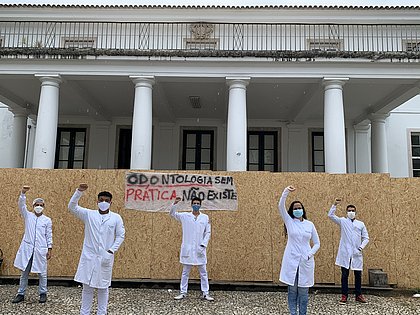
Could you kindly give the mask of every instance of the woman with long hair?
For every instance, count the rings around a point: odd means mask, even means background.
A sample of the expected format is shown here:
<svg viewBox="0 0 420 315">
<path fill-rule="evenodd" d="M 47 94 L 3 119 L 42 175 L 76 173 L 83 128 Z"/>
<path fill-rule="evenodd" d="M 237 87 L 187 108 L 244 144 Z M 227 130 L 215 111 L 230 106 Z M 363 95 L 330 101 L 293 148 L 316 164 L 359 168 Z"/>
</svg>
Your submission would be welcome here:
<svg viewBox="0 0 420 315">
<path fill-rule="evenodd" d="M 306 315 L 308 300 L 309 287 L 314 286 L 314 266 L 315 268 L 314 256 L 320 246 L 318 234 L 314 225 L 311 221 L 307 220 L 306 212 L 301 201 L 292 201 L 287 212 L 285 205 L 288 194 L 296 190 L 293 186 L 289 186 L 284 189 L 279 202 L 279 211 L 285 225 L 287 238 L 287 244 L 284 253 L 281 268 L 280 277 L 280 281 L 288 285 L 288 302 L 289 310 L 291 315 L 296 315 L 299 308 L 299 315 Z M 311 248 L 311 239 L 313 245 Z"/>
</svg>

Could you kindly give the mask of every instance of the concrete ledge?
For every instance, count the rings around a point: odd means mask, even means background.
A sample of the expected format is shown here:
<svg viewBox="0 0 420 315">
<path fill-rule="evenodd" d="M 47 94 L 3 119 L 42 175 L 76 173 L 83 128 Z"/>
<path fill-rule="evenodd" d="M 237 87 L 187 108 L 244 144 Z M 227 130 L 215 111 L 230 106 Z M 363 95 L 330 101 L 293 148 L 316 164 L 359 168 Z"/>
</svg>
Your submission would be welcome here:
<svg viewBox="0 0 420 315">
<path fill-rule="evenodd" d="M 213 281 L 209 281 L 210 285 L 212 291 L 218 290 L 229 291 L 287 291 L 287 285 L 269 282 L 235 282 Z M 160 289 L 169 289 L 178 290 L 180 279 L 165 280 L 149 279 L 114 279 L 111 286 L 117 288 L 137 288 Z M 412 291 L 408 290 L 398 289 L 392 286 L 388 287 L 377 287 L 363 286 L 362 289 L 365 294 L 380 295 L 412 294 Z M 321 293 L 329 293 L 338 294 L 342 291 L 340 285 L 330 284 L 315 284 L 309 291 L 314 294 Z M 81 285 L 74 281 L 72 277 L 48 277 L 48 285 L 71 287 Z M 17 285 L 19 282 L 19 276 L 0 276 L 0 284 L 10 284 Z M 189 288 L 193 290 L 200 290 L 200 280 L 190 280 L 189 284 Z M 38 285 L 38 278 L 34 276 L 29 276 L 29 285 Z M 351 287 L 350 285 L 350 293 L 352 293 Z"/>
</svg>

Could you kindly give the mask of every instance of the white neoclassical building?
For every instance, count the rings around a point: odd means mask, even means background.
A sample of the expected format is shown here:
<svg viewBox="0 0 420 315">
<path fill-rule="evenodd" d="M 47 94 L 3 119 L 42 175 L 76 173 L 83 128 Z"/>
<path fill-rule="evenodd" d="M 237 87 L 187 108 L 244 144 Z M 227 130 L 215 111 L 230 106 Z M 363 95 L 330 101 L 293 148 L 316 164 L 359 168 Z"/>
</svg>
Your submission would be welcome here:
<svg viewBox="0 0 420 315">
<path fill-rule="evenodd" d="M 177 169 L 250 170 L 346 173 L 384 172 L 399 177 L 420 176 L 420 99 L 414 97 L 420 93 L 420 7 L 410 6 L 383 7 L 379 6 L 181 6 L 139 5 L 135 6 L 65 5 L 0 5 L 0 167 L 52 168 L 117 168 L 173 170 Z"/>
</svg>

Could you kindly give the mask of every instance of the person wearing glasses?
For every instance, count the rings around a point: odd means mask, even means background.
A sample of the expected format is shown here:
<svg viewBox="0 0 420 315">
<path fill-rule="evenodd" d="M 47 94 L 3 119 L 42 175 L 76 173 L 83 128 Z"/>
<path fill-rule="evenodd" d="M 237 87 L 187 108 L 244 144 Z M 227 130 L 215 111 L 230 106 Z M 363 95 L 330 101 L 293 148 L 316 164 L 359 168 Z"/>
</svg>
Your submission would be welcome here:
<svg viewBox="0 0 420 315">
<path fill-rule="evenodd" d="M 187 295 L 189 274 L 193 266 L 197 266 L 199 271 L 201 283 L 202 298 L 208 301 L 214 301 L 214 298 L 209 295 L 208 273 L 206 268 L 207 260 L 206 250 L 211 236 L 211 227 L 209 219 L 207 215 L 200 212 L 202 202 L 200 198 L 196 197 L 192 198 L 191 204 L 192 210 L 191 212 L 185 212 L 181 213 L 176 211 L 177 205 L 181 200 L 181 198 L 177 197 L 170 210 L 170 216 L 181 223 L 183 232 L 182 243 L 180 253 L 180 262 L 183 266 L 180 288 L 180 294 L 173 299 L 180 300 L 184 299 Z"/>
</svg>

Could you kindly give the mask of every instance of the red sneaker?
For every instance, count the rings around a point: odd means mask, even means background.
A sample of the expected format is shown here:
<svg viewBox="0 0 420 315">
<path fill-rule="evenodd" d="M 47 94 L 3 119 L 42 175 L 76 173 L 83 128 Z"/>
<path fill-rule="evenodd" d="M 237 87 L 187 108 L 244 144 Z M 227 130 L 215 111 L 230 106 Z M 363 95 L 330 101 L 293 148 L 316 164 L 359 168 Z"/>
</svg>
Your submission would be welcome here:
<svg viewBox="0 0 420 315">
<path fill-rule="evenodd" d="M 357 297 L 356 295 L 355 301 L 361 303 L 367 303 L 367 302 L 363 295 L 358 295 Z"/>
<path fill-rule="evenodd" d="M 342 295 L 341 300 L 338 302 L 341 304 L 346 304 L 347 302 L 347 296 L 346 295 Z"/>
</svg>

